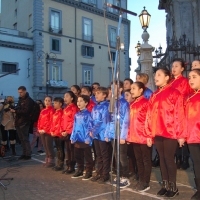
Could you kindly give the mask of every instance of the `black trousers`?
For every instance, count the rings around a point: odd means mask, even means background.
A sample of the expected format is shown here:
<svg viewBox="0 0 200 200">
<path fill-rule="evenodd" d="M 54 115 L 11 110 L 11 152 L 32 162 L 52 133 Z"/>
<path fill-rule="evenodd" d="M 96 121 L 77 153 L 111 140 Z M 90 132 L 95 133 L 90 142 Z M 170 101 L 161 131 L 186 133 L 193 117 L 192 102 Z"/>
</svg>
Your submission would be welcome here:
<svg viewBox="0 0 200 200">
<path fill-rule="evenodd" d="M 17 133 L 19 138 L 21 142 L 22 148 L 22 154 L 26 156 L 31 156 L 31 150 L 29 138 L 29 125 L 25 125 L 17 127 L 16 126 Z"/>
<path fill-rule="evenodd" d="M 160 168 L 162 176 L 162 179 L 165 180 L 172 182 L 176 182 L 176 178 L 177 168 L 175 163 L 174 156 L 176 151 L 177 145 L 177 141 L 176 139 L 172 139 L 166 138 L 160 136 L 156 136 L 154 140 L 160 159 Z"/>
<path fill-rule="evenodd" d="M 127 153 L 129 164 L 129 172 L 131 172 L 135 174 L 137 174 L 138 171 L 136 161 L 135 154 L 133 150 L 133 143 L 129 143 L 127 146 Z"/>
<path fill-rule="evenodd" d="M 75 161 L 74 150 L 74 144 L 71 144 L 71 140 L 70 139 L 71 135 L 69 133 L 66 137 L 62 137 L 63 142 L 64 140 L 63 152 L 64 150 L 64 145 L 66 148 L 66 153 L 67 155 L 66 154 L 67 165 L 71 165 L 75 165 Z M 70 166 L 72 167 L 74 166 Z"/>
<path fill-rule="evenodd" d="M 54 159 L 55 155 L 53 146 L 53 137 L 49 134 L 48 133 L 45 133 L 40 135 L 41 137 L 42 142 L 46 155 L 46 162 L 53 163 L 54 163 Z"/>
<path fill-rule="evenodd" d="M 128 165 L 127 150 L 127 145 L 126 143 L 124 144 L 120 144 L 120 156 L 119 154 L 120 158 L 120 177 L 125 177 L 127 178 L 129 173 L 128 169 Z M 117 161 L 117 140 L 115 140 L 115 149 L 113 147 L 115 158 L 116 163 Z M 112 146 L 114 143 L 114 142 L 112 142 Z M 116 165 L 117 167 L 117 162 Z"/>
<path fill-rule="evenodd" d="M 64 163 L 64 159 L 63 148 L 63 143 L 61 138 L 56 136 L 55 138 L 54 136 L 54 140 L 56 147 L 57 151 L 56 156 L 57 159 L 56 166 L 61 167 L 63 167 Z"/>
<path fill-rule="evenodd" d="M 179 147 L 179 143 L 177 143 L 176 156 L 180 157 L 185 156 L 189 158 L 190 155 L 189 152 L 188 146 L 186 142 L 185 142 L 183 147 Z"/>
<path fill-rule="evenodd" d="M 5 128 L 1 123 L 1 129 L 2 139 L 2 143 L 3 145 L 7 145 L 8 136 L 8 132 L 9 132 L 9 136 L 10 144 L 15 144 L 16 142 L 16 130 L 5 130 Z"/>
<path fill-rule="evenodd" d="M 74 151 L 75 159 L 77 163 L 78 166 L 78 170 L 83 171 L 84 171 L 84 158 L 86 161 L 86 172 L 88 173 L 92 173 L 93 168 L 94 164 L 94 160 L 93 162 L 91 147 L 89 146 L 85 148 L 76 148 L 75 146 Z"/>
<path fill-rule="evenodd" d="M 135 155 L 138 168 L 138 171 L 139 181 L 143 183 L 148 183 L 150 182 L 151 170 L 152 166 L 151 162 L 152 152 L 152 148 L 147 146 L 148 145 L 144 144 L 133 143 L 133 150 Z"/>
<path fill-rule="evenodd" d="M 98 170 L 97 168 L 97 174 L 101 175 L 102 176 L 107 177 L 109 176 L 110 168 L 110 155 L 109 151 L 110 147 L 110 142 L 108 142 L 97 140 L 95 138 L 94 142 L 97 158 L 96 157 L 97 166 Z"/>
<path fill-rule="evenodd" d="M 188 145 L 192 159 L 193 160 L 194 170 L 195 178 L 200 180 L 200 145 L 199 143 L 196 143 L 192 144 L 188 144 Z"/>
</svg>

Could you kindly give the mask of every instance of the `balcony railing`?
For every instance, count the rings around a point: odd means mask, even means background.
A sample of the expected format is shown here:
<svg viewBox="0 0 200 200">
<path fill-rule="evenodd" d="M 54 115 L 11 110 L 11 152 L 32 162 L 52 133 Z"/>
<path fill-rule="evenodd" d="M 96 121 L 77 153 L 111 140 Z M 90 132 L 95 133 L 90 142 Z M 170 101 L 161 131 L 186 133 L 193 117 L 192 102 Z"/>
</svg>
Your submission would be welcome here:
<svg viewBox="0 0 200 200">
<path fill-rule="evenodd" d="M 82 39 L 85 41 L 88 41 L 93 42 L 93 36 L 91 35 L 87 35 L 83 33 L 82 35 Z"/>
<path fill-rule="evenodd" d="M 49 25 L 49 32 L 57 34 L 62 34 L 62 28 L 53 26 L 51 25 Z"/>
</svg>

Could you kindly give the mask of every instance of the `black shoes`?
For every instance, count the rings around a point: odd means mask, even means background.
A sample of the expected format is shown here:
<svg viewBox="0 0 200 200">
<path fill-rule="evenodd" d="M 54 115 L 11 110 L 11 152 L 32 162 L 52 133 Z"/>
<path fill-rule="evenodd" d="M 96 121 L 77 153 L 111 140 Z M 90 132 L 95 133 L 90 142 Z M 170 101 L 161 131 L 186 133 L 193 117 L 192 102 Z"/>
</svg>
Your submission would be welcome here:
<svg viewBox="0 0 200 200">
<path fill-rule="evenodd" d="M 61 171 L 65 168 L 62 166 L 56 166 L 52 168 L 52 170 L 57 171 Z"/>
<path fill-rule="evenodd" d="M 161 190 L 158 191 L 157 196 L 163 196 L 167 193 L 168 185 L 168 181 L 164 180 L 163 181 Z"/>
<path fill-rule="evenodd" d="M 28 156 L 22 155 L 17 159 L 20 160 L 30 160 L 31 158 L 31 156 Z"/>
<path fill-rule="evenodd" d="M 172 182 L 169 182 L 169 186 L 166 195 L 165 193 L 165 197 L 169 198 L 173 198 L 178 195 L 179 195 L 179 192 L 176 186 L 176 183 Z"/>
<path fill-rule="evenodd" d="M 83 177 L 83 171 L 81 171 L 77 170 L 77 172 L 70 178 L 78 178 Z"/>
<path fill-rule="evenodd" d="M 105 184 L 109 179 L 109 175 L 108 177 L 103 177 L 105 176 L 101 177 L 97 180 L 97 183 L 101 184 Z"/>
<path fill-rule="evenodd" d="M 98 173 L 97 175 L 93 176 L 91 179 L 92 182 L 94 182 L 98 181 L 101 177 Z"/>
<path fill-rule="evenodd" d="M 90 172 L 86 172 L 85 175 L 82 180 L 88 180 L 92 178 L 92 173 Z"/>
</svg>

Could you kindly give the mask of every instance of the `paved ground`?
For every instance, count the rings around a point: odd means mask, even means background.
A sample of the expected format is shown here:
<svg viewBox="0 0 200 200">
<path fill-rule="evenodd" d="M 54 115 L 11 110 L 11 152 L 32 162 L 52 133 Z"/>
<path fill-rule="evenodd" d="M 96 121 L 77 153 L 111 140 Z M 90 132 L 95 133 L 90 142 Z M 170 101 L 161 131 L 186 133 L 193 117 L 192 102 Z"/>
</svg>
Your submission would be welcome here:
<svg viewBox="0 0 200 200">
<path fill-rule="evenodd" d="M 4 176 L 5 178 L 9 177 L 13 177 L 13 180 L 9 182 L 3 180 L 3 183 L 7 185 L 7 191 L 0 187 L 0 200 L 46 200 L 73 200 L 77 199 L 88 200 L 106 200 L 115 199 L 116 194 L 114 192 L 114 199 L 112 193 L 112 187 L 108 184 L 100 185 L 97 183 L 93 183 L 90 181 L 83 181 L 80 179 L 72 179 L 71 176 L 61 174 L 61 172 L 55 172 L 50 169 L 43 168 L 42 163 L 45 155 L 37 155 L 36 153 L 30 161 L 19 161 L 15 158 L 0 158 L 0 177 Z M 140 193 L 132 190 L 132 185 L 136 183 L 134 181 L 128 188 L 121 190 L 121 199 L 126 200 L 132 199 L 137 200 L 163 199 L 159 198 L 155 195 L 160 188 L 158 181 L 161 181 L 159 168 L 152 169 L 151 184 L 150 183 L 151 188 L 148 192 Z M 190 186 L 194 186 L 192 169 L 191 168 L 186 171 L 179 170 L 177 175 L 178 187 L 181 194 L 174 199 L 189 200 L 195 191 Z M 19 144 L 17 149 L 20 148 Z M 9 156 L 9 153 L 6 154 Z"/>
</svg>

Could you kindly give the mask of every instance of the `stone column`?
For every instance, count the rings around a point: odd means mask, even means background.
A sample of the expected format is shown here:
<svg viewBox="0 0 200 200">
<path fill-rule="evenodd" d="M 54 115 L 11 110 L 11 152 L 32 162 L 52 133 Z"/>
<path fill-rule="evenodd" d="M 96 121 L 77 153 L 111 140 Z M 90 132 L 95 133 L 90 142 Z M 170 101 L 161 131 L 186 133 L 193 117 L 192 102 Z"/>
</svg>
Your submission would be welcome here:
<svg viewBox="0 0 200 200">
<path fill-rule="evenodd" d="M 153 72 L 152 65 L 153 61 L 152 52 L 154 48 L 149 44 L 148 43 L 149 35 L 147 31 L 144 31 L 142 35 L 142 38 L 144 43 L 142 45 L 141 43 L 140 52 L 140 59 L 141 69 L 141 73 L 145 73 L 148 74 L 149 78 L 149 83 L 148 81 L 147 87 L 151 89 L 153 91 L 157 90 L 156 89 L 154 82 Z"/>
</svg>

